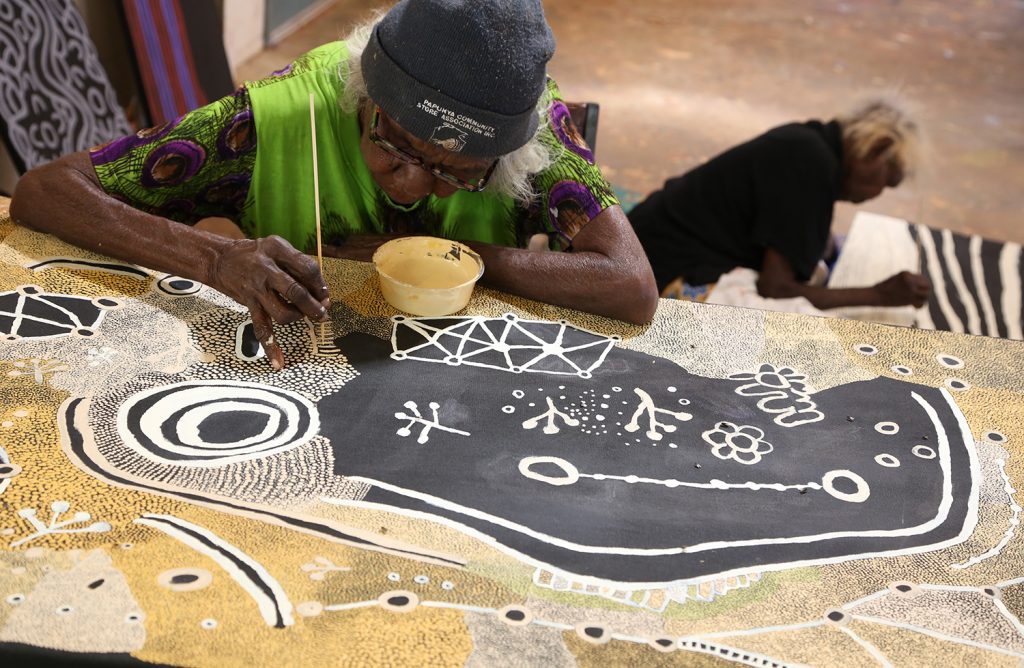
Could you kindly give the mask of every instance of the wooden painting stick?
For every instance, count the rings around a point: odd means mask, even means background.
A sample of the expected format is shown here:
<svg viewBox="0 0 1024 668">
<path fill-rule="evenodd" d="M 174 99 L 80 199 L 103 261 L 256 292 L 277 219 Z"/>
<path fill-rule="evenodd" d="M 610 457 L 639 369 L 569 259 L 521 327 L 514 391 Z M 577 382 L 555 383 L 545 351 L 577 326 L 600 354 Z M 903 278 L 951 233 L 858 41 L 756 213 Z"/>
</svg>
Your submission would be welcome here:
<svg viewBox="0 0 1024 668">
<path fill-rule="evenodd" d="M 314 188 L 315 220 L 316 226 L 317 250 L 317 259 L 321 274 L 323 274 L 322 247 L 322 240 L 320 208 L 317 149 L 316 136 L 314 95 L 311 91 L 309 98 L 310 122 L 312 149 L 312 161 Z M 324 337 L 324 323 L 320 322 L 320 327 L 321 341 Z"/>
</svg>

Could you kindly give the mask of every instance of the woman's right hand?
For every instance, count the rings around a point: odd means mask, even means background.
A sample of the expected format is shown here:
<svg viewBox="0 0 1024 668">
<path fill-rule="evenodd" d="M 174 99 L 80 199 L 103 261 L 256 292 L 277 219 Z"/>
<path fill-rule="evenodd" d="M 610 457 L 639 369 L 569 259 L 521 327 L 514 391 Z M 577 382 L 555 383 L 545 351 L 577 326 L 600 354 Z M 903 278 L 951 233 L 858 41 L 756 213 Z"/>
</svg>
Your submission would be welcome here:
<svg viewBox="0 0 1024 668">
<path fill-rule="evenodd" d="M 254 332 L 275 370 L 284 368 L 283 353 L 274 338 L 273 323 L 287 324 L 298 320 L 305 316 L 314 321 L 326 321 L 329 304 L 328 288 L 315 258 L 300 252 L 282 238 L 276 235 L 263 238 L 236 240 L 225 247 L 219 254 L 210 275 L 210 285 L 245 306 L 251 314 Z"/>
</svg>

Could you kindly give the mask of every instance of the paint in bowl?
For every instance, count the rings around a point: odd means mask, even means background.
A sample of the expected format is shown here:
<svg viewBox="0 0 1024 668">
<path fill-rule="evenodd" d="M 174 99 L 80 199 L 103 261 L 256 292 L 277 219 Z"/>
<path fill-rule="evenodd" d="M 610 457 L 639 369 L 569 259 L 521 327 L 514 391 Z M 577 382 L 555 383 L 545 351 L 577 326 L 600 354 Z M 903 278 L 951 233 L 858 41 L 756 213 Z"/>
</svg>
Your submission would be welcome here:
<svg viewBox="0 0 1024 668">
<path fill-rule="evenodd" d="M 378 274 L 381 290 L 388 303 L 400 310 L 418 316 L 443 316 L 459 311 L 468 303 L 474 287 L 484 270 L 483 262 L 479 255 L 467 246 L 455 241 L 429 236 L 396 238 L 380 246 L 374 254 L 372 260 Z"/>
</svg>

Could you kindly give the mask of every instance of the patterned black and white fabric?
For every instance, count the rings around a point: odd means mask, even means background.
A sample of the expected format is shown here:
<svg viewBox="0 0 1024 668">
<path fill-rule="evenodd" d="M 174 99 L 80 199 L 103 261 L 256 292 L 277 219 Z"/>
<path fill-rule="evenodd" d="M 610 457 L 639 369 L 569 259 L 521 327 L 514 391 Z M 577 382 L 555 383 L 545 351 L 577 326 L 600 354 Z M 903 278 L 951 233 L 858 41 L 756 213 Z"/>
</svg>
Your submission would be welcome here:
<svg viewBox="0 0 1024 668">
<path fill-rule="evenodd" d="M 837 288 L 871 285 L 903 270 L 924 273 L 933 283 L 933 294 L 924 308 L 900 307 L 859 307 L 834 310 L 838 316 L 930 329 L 1022 340 L 1022 284 L 1024 280 L 1021 245 L 1013 242 L 997 242 L 974 235 L 963 235 L 877 214 L 857 213 L 839 259 L 829 280 L 829 286 Z"/>
<path fill-rule="evenodd" d="M 976 235 L 967 236 L 944 230 L 935 230 L 919 224 L 909 224 L 909 229 L 919 248 L 921 271 L 932 280 L 933 294 L 926 307 L 918 312 L 919 327 L 1022 340 L 1022 281 L 1024 270 L 1021 261 L 1021 246 L 1016 243 L 1003 243 L 984 239 Z"/>
<path fill-rule="evenodd" d="M 83 20 L 71 0 L 0 0 L 0 132 L 16 166 L 21 172 L 65 154 L 87 148 L 129 133 L 130 129 L 86 30 Z"/>
</svg>

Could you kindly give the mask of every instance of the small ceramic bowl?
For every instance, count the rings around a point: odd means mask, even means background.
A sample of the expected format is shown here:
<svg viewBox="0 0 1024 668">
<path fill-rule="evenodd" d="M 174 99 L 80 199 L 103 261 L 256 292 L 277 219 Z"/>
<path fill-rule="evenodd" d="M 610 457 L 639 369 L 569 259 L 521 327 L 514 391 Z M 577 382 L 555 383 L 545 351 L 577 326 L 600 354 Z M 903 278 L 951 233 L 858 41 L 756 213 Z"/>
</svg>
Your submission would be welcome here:
<svg viewBox="0 0 1024 668">
<path fill-rule="evenodd" d="M 424 316 L 443 316 L 459 311 L 467 305 L 476 283 L 483 274 L 484 266 L 481 257 L 467 246 L 458 242 L 435 237 L 418 236 L 394 239 L 380 246 L 374 254 L 372 260 L 379 276 L 381 291 L 389 304 L 410 314 Z"/>
</svg>

